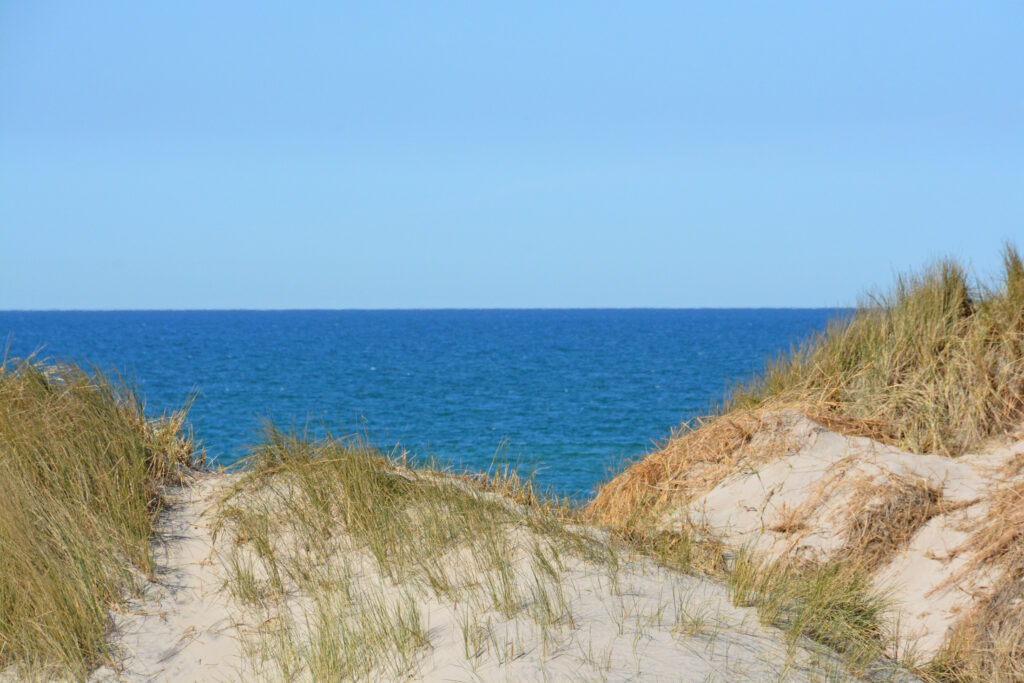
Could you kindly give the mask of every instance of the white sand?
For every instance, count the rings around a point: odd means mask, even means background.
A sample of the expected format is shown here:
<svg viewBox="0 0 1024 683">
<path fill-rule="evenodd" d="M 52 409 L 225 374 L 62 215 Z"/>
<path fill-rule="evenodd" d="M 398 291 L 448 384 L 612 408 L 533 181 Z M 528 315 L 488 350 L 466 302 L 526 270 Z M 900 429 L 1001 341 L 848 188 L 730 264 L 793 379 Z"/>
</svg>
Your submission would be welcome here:
<svg viewBox="0 0 1024 683">
<path fill-rule="evenodd" d="M 574 622 L 561 625 L 546 641 L 535 622 L 520 614 L 507 618 L 495 613 L 478 613 L 468 604 L 451 604 L 427 595 L 416 605 L 424 615 L 429 645 L 418 649 L 409 678 L 440 681 L 497 680 L 610 680 L 693 681 L 834 680 L 847 678 L 836 655 L 804 640 L 790 647 L 781 631 L 761 625 L 754 610 L 733 606 L 724 587 L 710 580 L 663 571 L 649 562 L 633 559 L 613 579 L 606 568 L 579 559 L 566 568 L 564 584 Z M 121 659 L 118 672 L 106 667 L 96 672 L 92 680 L 209 681 L 248 679 L 261 666 L 246 658 L 246 646 L 263 625 L 253 622 L 253 613 L 234 602 L 222 587 L 226 572 L 211 532 L 211 510 L 232 479 L 227 475 L 205 474 L 171 494 L 172 504 L 162 517 L 154 547 L 157 575 L 141 599 L 132 601 L 113 617 L 117 628 L 112 642 Z M 368 567 L 357 579 L 362 589 L 396 595 L 402 591 Z M 468 656 L 463 632 L 468 619 L 477 623 L 480 636 Z M 379 672 L 365 672 L 376 681 L 386 677 Z M 301 599 L 290 608 L 301 616 Z"/>
<path fill-rule="evenodd" d="M 94 672 L 93 681 L 122 680 L 214 681 L 235 679 L 244 664 L 230 597 L 221 590 L 224 576 L 214 554 L 210 515 L 220 495 L 230 483 L 231 475 L 204 474 L 192 476 L 187 486 L 168 491 L 169 506 L 162 514 L 152 549 L 156 580 L 148 585 L 141 599 L 131 601 L 113 616 L 116 631 L 111 643 L 120 660 L 120 672 L 104 668 Z"/>
<path fill-rule="evenodd" d="M 1024 448 L 1024 442 L 1003 444 L 986 453 L 952 457 L 912 454 L 865 438 L 844 436 L 827 429 L 797 413 L 781 413 L 793 448 L 775 460 L 742 467 L 689 506 L 669 514 L 662 523 L 666 531 L 696 524 L 730 547 L 750 547 L 770 558 L 795 556 L 823 563 L 844 547 L 853 517 L 864 508 L 863 490 L 883 490 L 908 482 L 925 483 L 937 491 L 947 511 L 934 516 L 873 577 L 877 589 L 889 595 L 895 608 L 889 619 L 900 652 L 926 662 L 938 653 L 957 622 L 983 600 L 1001 575 L 998 567 L 983 567 L 964 572 L 974 557 L 967 540 L 987 519 L 989 500 L 1008 481 L 1007 466 Z"/>
</svg>

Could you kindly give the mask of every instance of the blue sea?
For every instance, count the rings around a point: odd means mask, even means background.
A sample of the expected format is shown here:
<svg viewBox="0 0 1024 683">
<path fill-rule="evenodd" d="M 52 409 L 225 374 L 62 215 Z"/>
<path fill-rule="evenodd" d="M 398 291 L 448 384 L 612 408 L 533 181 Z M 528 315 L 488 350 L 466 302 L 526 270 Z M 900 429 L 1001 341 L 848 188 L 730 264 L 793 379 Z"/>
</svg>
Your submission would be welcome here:
<svg viewBox="0 0 1024 683">
<path fill-rule="evenodd" d="M 244 456 L 263 420 L 286 426 L 311 424 L 338 433 L 360 432 L 385 449 L 395 446 L 462 468 L 480 469 L 512 463 L 547 489 L 577 498 L 587 497 L 609 474 L 653 448 L 683 421 L 708 412 L 732 381 L 747 379 L 774 356 L 823 326 L 841 311 L 830 309 L 689 310 L 516 310 L 0 312 L 0 335 L 10 340 L 9 356 L 84 360 L 134 379 L 153 414 L 180 407 L 195 393 L 189 420 L 212 460 L 229 465 Z"/>
</svg>

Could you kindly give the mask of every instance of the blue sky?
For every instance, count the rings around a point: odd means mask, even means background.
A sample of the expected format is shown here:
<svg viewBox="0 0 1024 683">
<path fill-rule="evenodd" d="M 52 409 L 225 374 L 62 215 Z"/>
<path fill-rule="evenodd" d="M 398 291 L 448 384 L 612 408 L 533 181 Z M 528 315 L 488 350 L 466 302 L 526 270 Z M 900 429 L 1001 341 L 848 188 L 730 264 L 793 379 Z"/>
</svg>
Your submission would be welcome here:
<svg viewBox="0 0 1024 683">
<path fill-rule="evenodd" d="M 0 309 L 830 306 L 851 303 L 859 292 L 938 255 L 960 255 L 981 274 L 995 269 L 1001 240 L 1015 238 L 1024 248 L 1024 5 L 1017 3 L 755 3 L 439 2 L 427 3 L 259 2 L 33 2 L 0 3 Z"/>
</svg>

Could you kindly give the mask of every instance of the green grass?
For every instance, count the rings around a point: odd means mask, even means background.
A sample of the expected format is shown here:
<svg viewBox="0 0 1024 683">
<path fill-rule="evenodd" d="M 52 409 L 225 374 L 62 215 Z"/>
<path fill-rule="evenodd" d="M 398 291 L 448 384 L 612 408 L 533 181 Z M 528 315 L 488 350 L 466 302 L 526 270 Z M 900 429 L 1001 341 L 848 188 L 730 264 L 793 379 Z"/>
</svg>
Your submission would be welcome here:
<svg viewBox="0 0 1024 683">
<path fill-rule="evenodd" d="M 767 564 L 742 551 L 726 576 L 734 601 L 739 605 L 756 607 L 763 621 L 782 627 L 792 639 L 807 637 L 841 652 L 852 671 L 863 672 L 880 660 L 886 653 L 886 636 L 882 627 L 882 617 L 888 606 L 884 596 L 873 591 L 870 586 L 870 575 L 856 564 L 839 562 L 798 567 L 781 564 Z"/>
<path fill-rule="evenodd" d="M 735 604 L 756 607 L 763 621 L 782 628 L 794 649 L 810 638 L 835 649 L 848 670 L 863 673 L 883 659 L 887 645 L 879 622 L 885 599 L 870 592 L 866 576 L 835 566 L 797 570 L 760 566 L 750 557 L 728 558 L 723 548 L 706 539 L 675 534 L 620 536 L 601 544 L 566 530 L 567 523 L 578 522 L 573 511 L 537 496 L 524 482 L 505 478 L 461 478 L 433 469 L 411 469 L 402 457 L 379 452 L 355 438 L 314 440 L 270 426 L 252 455 L 241 479 L 220 507 L 218 535 L 226 539 L 227 588 L 252 611 L 245 622 L 265 624 L 247 644 L 252 675 L 272 679 L 310 674 L 361 678 L 414 676 L 429 644 L 413 606 L 433 600 L 455 607 L 464 657 L 472 663 L 487 655 L 501 663 L 523 651 L 521 642 L 500 637 L 495 625 L 527 619 L 545 655 L 559 651 L 560 636 L 577 627 L 572 607 L 573 586 L 566 583 L 565 566 L 573 558 L 583 558 L 603 572 L 609 619 L 623 632 L 643 633 L 645 621 L 660 620 L 664 605 L 653 616 L 631 605 L 618 579 L 630 546 L 676 572 L 703 574 L 729 585 Z M 722 627 L 700 604 L 672 606 L 678 635 L 711 639 Z"/>
<path fill-rule="evenodd" d="M 645 535 L 640 528 L 634 527 L 629 531 L 616 534 L 631 546 L 661 565 L 678 572 L 703 575 L 728 585 L 733 603 L 739 606 L 756 608 L 762 622 L 781 628 L 793 648 L 805 637 L 836 650 L 845 669 L 858 675 L 893 667 L 886 658 L 892 653 L 890 638 L 883 627 L 883 616 L 890 605 L 886 596 L 875 591 L 870 584 L 870 568 L 863 562 L 835 562 L 824 565 L 768 563 L 743 549 L 733 554 L 709 537 L 700 536 L 693 531 L 665 532 Z M 676 626 L 682 632 L 697 632 L 706 625 L 708 615 L 698 612 L 676 612 L 687 617 Z"/>
<path fill-rule="evenodd" d="M 698 597 L 673 595 L 672 602 L 640 604 L 621 577 L 639 566 L 624 540 L 680 573 L 705 573 L 732 586 L 736 604 L 756 606 L 766 622 L 782 626 L 796 649 L 808 636 L 839 650 L 846 665 L 861 671 L 883 651 L 877 619 L 882 603 L 870 594 L 864 581 L 832 572 L 759 572 L 750 559 L 730 563 L 714 544 L 665 535 L 645 546 L 636 538 L 597 542 L 572 530 L 574 511 L 534 495 L 530 486 L 512 477 L 459 477 L 433 468 L 412 469 L 400 455 L 380 453 L 356 438 L 314 440 L 268 426 L 235 487 L 219 507 L 217 533 L 227 576 L 224 587 L 246 606 L 239 622 L 259 625 L 250 630 L 246 646 L 250 676 L 272 680 L 308 676 L 319 678 L 400 679 L 415 677 L 431 645 L 423 619 L 430 609 L 451 610 L 468 673 L 480 664 L 503 666 L 536 646 L 543 657 L 558 656 L 583 624 L 573 610 L 580 590 L 567 567 L 585 565 L 601 575 L 586 590 L 599 586 L 599 597 L 619 637 L 634 637 L 634 648 L 652 628 L 670 628 L 680 639 L 699 638 L 711 644 L 726 626 Z M 584 661 L 598 672 L 611 668 L 607 653 L 585 653 Z"/>
<path fill-rule="evenodd" d="M 147 421 L 135 393 L 121 382 L 73 365 L 5 362 L 0 368 L 0 669 L 15 665 L 27 676 L 48 672 L 80 678 L 109 654 L 105 637 L 109 629 L 107 609 L 132 589 L 136 572 L 150 572 L 149 542 L 160 501 L 158 485 L 173 478 L 179 464 L 194 464 L 192 444 L 180 435 L 183 413 L 158 421 Z"/>
</svg>

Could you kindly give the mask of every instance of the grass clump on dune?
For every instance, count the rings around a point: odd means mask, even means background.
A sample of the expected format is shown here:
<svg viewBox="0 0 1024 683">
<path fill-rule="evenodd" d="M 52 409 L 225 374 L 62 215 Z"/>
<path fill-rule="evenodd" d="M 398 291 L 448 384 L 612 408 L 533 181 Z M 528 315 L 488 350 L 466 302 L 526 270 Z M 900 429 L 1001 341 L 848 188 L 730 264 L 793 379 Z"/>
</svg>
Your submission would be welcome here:
<svg viewBox="0 0 1024 683">
<path fill-rule="evenodd" d="M 26 674 L 50 671 L 81 678 L 107 655 L 108 607 L 122 598 L 133 585 L 133 572 L 150 570 L 149 542 L 159 505 L 158 483 L 173 478 L 179 465 L 192 465 L 197 459 L 190 441 L 181 436 L 183 412 L 157 421 L 148 421 L 134 392 L 120 382 L 69 364 L 48 365 L 30 362 L 0 364 L 0 670 L 12 665 Z"/>
<path fill-rule="evenodd" d="M 1018 426 L 1024 417 L 1024 264 L 1013 245 L 1004 248 L 1004 271 L 1000 280 L 990 286 L 971 280 L 963 266 L 951 260 L 941 261 L 918 276 L 900 277 L 890 292 L 868 297 L 851 317 L 833 322 L 825 331 L 769 366 L 762 376 L 731 394 L 722 412 L 778 405 L 793 405 L 830 427 L 875 438 L 913 452 L 960 455 L 984 440 Z"/>
<path fill-rule="evenodd" d="M 818 566 L 799 566 L 764 562 L 745 552 L 740 551 L 726 577 L 735 604 L 755 607 L 763 621 L 781 626 L 793 640 L 807 636 L 840 652 L 851 671 L 864 673 L 884 661 L 886 636 L 881 625 L 884 612 L 889 606 L 885 598 L 871 589 L 869 576 L 861 565 L 833 562 Z"/>
<path fill-rule="evenodd" d="M 990 596 L 961 623 L 931 668 L 936 678 L 945 681 L 1024 681 L 1024 480 L 1016 479 L 1001 486 L 991 503 L 987 523 L 973 534 L 969 547 L 978 553 L 966 570 L 995 566 L 1003 568 L 1002 576 L 993 587 Z M 1018 454 L 1008 466 L 1009 474 L 1020 475 L 1024 470 L 1024 454 Z"/>
</svg>

